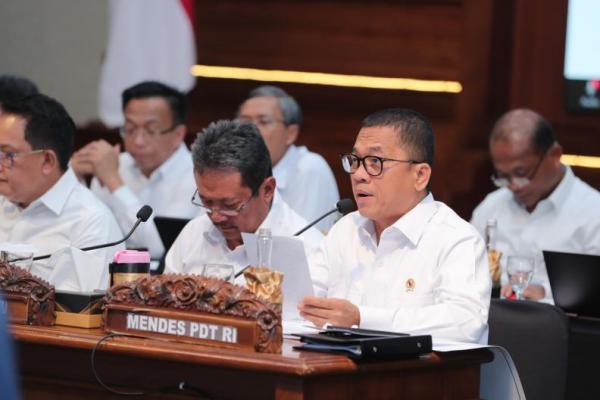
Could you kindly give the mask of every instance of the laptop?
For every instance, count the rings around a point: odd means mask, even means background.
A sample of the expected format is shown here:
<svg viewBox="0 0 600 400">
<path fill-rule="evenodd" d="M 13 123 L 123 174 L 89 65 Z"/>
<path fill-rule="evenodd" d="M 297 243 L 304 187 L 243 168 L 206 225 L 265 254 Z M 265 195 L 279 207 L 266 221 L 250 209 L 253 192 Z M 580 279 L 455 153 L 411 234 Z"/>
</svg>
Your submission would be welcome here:
<svg viewBox="0 0 600 400">
<path fill-rule="evenodd" d="M 155 216 L 153 219 L 166 252 L 168 251 L 183 228 L 190 220 L 183 218 L 175 218 L 169 217 Z"/>
<path fill-rule="evenodd" d="M 555 304 L 567 313 L 591 317 L 600 318 L 600 256 L 548 251 L 543 251 L 545 263 Z"/>
</svg>

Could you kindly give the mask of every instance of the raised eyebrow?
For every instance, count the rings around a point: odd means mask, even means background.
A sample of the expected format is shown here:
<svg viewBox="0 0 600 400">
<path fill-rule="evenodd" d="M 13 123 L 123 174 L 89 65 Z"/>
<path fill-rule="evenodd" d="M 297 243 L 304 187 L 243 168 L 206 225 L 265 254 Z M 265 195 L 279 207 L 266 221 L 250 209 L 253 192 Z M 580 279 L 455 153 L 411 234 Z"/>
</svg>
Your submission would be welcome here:
<svg viewBox="0 0 600 400">
<path fill-rule="evenodd" d="M 369 146 L 364 154 L 367 156 L 372 155 L 374 155 L 378 153 L 381 153 L 383 149 L 382 146 L 378 145 L 373 145 L 375 146 Z M 359 153 L 356 147 L 353 147 L 352 152 L 356 154 L 358 154 Z"/>
</svg>

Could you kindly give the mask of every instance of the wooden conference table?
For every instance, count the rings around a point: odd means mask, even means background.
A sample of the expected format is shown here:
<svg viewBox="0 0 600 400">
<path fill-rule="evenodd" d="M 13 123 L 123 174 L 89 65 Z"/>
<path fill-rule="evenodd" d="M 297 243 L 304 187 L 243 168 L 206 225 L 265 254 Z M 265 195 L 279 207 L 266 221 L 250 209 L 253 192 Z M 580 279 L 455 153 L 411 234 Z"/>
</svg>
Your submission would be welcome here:
<svg viewBox="0 0 600 400">
<path fill-rule="evenodd" d="M 285 399 L 364 399 L 373 398 L 466 399 L 479 397 L 479 365 L 492 360 L 492 354 L 485 349 L 450 353 L 434 353 L 417 359 L 364 363 L 357 364 L 344 356 L 297 351 L 292 348 L 297 342 L 290 339 L 285 339 L 282 354 L 257 354 L 203 346 L 136 338 L 109 338 L 101 344 L 96 355 L 96 368 L 101 379 L 112 388 L 123 391 L 142 391 L 146 393 L 145 398 L 152 398 Z M 90 361 L 92 349 L 104 335 L 101 329 L 85 329 L 62 327 L 40 327 L 12 325 L 11 329 L 17 343 L 24 399 L 93 399 L 124 398 L 112 394 L 97 384 L 92 372 Z M 191 390 L 176 389 L 182 380 Z"/>
</svg>

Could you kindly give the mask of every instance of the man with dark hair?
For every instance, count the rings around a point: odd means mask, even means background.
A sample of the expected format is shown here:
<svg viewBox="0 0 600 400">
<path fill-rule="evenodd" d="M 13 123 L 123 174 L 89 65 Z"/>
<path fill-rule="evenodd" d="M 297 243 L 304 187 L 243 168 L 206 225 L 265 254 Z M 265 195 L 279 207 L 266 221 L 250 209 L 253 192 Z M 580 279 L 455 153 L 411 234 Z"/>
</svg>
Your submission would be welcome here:
<svg viewBox="0 0 600 400">
<path fill-rule="evenodd" d="M 268 150 L 256 127 L 250 123 L 223 120 L 211 124 L 200 133 L 192 146 L 195 179 L 197 188 L 192 197 L 192 203 L 204 209 L 206 213 L 192 220 L 183 230 L 167 254 L 165 272 L 190 273 L 199 274 L 204 263 L 219 263 L 232 264 L 237 272 L 248 264 L 241 234 L 257 232 L 259 228 L 269 228 L 274 236 L 291 236 L 306 225 L 307 221 L 293 211 L 276 191 L 276 182 L 273 176 Z M 323 235 L 314 227 L 299 236 L 304 242 L 307 253 L 311 253 L 318 245 Z"/>
<path fill-rule="evenodd" d="M 496 249 L 504 254 L 501 259 L 503 265 L 509 255 L 533 256 L 536 264 L 532 283 L 523 291 L 524 298 L 553 302 L 542 253 L 545 250 L 600 255 L 600 212 L 600 193 L 573 175 L 571 168 L 561 163 L 562 149 L 555 137 L 551 126 L 540 114 L 528 109 L 515 109 L 504 114 L 495 124 L 490 135 L 489 148 L 495 172 L 491 179 L 499 189 L 489 194 L 481 204 L 474 210 L 471 222 L 483 235 L 488 221 L 495 220 L 497 225 Z M 504 284 L 501 294 L 507 297 L 512 296 L 512 288 Z"/>
<path fill-rule="evenodd" d="M 86 188 L 80 184 L 68 165 L 72 150 L 75 131 L 75 125 L 63 106 L 55 100 L 40 94 L 36 94 L 8 104 L 2 104 L 0 114 L 0 243 L 17 242 L 29 244 L 37 249 L 36 255 L 54 253 L 69 247 L 77 248 L 113 241 L 122 236 L 111 211 Z M 68 269 L 64 262 L 55 262 L 53 258 L 35 261 L 30 271 L 61 289 L 78 290 L 105 289 L 108 284 L 108 264 L 112 259 L 115 248 L 108 248 L 89 252 L 97 262 L 90 261 L 84 270 Z"/>
<path fill-rule="evenodd" d="M 334 207 L 339 198 L 338 190 L 334 175 L 326 161 L 319 155 L 308 150 L 305 146 L 299 147 L 294 144 L 299 134 L 302 123 L 302 113 L 295 99 L 279 87 L 271 86 L 260 86 L 251 91 L 248 98 L 240 105 L 238 112 L 238 118 L 252 122 L 257 126 L 269 150 L 273 167 L 273 174 L 277 182 L 278 190 L 286 202 L 299 214 L 309 221 L 316 219 Z M 321 231 L 326 232 L 336 220 L 336 216 L 332 215 L 320 222 L 317 226 Z"/>
<path fill-rule="evenodd" d="M 370 115 L 364 120 L 351 153 L 342 155 L 342 166 L 350 174 L 352 187 L 358 210 L 343 217 L 331 230 L 310 262 L 311 275 L 317 297 L 306 297 L 298 307 L 302 316 L 319 326 L 326 324 L 432 335 L 435 343 L 447 341 L 487 343 L 487 322 L 491 288 L 484 243 L 478 232 L 443 203 L 435 201 L 428 189 L 434 155 L 434 135 L 429 123 L 420 113 L 405 109 L 388 109 Z"/>
<path fill-rule="evenodd" d="M 186 115 L 186 103 L 184 94 L 159 82 L 148 81 L 132 86 L 123 92 L 122 99 L 125 125 L 120 129 L 126 152 L 120 153 L 120 145 L 112 146 L 104 140 L 93 141 L 74 154 L 72 165 L 79 176 L 91 174 L 96 178 L 92 180 L 91 188 L 112 210 L 120 224 L 123 232 L 128 232 L 135 221 L 136 211 L 144 204 L 150 205 L 154 210 L 154 215 L 181 218 L 193 218 L 198 212 L 188 201 L 189 192 L 194 189 L 193 168 L 189 151 L 184 142 L 186 131 L 185 121 Z M 140 247 L 149 249 L 153 258 L 159 259 L 165 251 L 154 223 L 151 219 L 145 224 L 141 225 L 127 243 L 130 247 Z"/>
</svg>

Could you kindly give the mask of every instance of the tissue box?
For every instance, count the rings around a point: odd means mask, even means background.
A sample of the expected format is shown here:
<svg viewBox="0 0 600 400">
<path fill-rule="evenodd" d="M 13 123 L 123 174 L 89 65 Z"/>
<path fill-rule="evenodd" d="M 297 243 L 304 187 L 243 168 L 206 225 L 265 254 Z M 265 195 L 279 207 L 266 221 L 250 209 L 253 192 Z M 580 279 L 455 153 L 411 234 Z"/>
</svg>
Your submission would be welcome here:
<svg viewBox="0 0 600 400">
<path fill-rule="evenodd" d="M 102 324 L 102 311 L 100 305 L 105 294 L 103 291 L 91 292 L 78 292 L 56 291 L 56 319 L 55 324 L 59 325 L 84 328 L 99 328 Z"/>
</svg>

